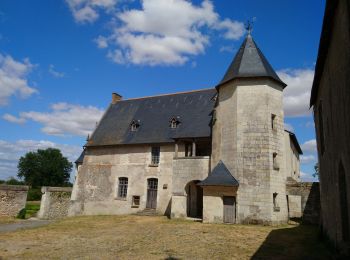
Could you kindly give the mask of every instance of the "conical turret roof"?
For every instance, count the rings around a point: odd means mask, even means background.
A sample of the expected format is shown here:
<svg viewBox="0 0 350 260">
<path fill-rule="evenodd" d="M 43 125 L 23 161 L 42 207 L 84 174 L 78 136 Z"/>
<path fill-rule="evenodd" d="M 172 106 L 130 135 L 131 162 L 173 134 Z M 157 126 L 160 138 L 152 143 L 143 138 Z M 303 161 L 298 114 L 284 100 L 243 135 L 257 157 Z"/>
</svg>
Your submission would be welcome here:
<svg viewBox="0 0 350 260">
<path fill-rule="evenodd" d="M 253 39 L 249 32 L 225 74 L 218 86 L 237 78 L 258 78 L 265 77 L 270 78 L 281 84 L 283 88 L 287 86 L 278 76 L 261 51 Z"/>
</svg>

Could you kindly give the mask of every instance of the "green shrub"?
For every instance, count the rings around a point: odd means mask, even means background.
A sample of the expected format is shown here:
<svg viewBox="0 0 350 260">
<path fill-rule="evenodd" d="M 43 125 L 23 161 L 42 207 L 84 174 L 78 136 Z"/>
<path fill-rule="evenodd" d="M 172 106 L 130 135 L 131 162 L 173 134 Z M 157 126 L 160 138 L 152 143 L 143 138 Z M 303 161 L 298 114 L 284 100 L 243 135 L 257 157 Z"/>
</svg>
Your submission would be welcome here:
<svg viewBox="0 0 350 260">
<path fill-rule="evenodd" d="M 41 192 L 41 188 L 32 188 L 30 189 L 29 189 L 27 197 L 27 201 L 40 201 L 41 199 L 42 194 Z"/>
<path fill-rule="evenodd" d="M 21 209 L 19 213 L 17 214 L 17 218 L 20 219 L 25 219 L 26 215 L 26 208 L 22 208 L 24 209 Z"/>
</svg>

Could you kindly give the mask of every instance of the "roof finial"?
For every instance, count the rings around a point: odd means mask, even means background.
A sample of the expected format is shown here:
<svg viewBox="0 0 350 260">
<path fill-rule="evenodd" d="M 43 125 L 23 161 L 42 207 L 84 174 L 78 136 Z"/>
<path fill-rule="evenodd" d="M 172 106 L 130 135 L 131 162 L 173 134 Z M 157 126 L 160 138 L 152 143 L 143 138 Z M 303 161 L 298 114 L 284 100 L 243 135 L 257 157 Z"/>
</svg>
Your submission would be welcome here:
<svg viewBox="0 0 350 260">
<path fill-rule="evenodd" d="M 247 20 L 245 24 L 245 29 L 247 30 L 247 34 L 250 35 L 251 35 L 253 28 L 253 24 L 255 20 L 255 16 L 254 18 Z"/>
</svg>

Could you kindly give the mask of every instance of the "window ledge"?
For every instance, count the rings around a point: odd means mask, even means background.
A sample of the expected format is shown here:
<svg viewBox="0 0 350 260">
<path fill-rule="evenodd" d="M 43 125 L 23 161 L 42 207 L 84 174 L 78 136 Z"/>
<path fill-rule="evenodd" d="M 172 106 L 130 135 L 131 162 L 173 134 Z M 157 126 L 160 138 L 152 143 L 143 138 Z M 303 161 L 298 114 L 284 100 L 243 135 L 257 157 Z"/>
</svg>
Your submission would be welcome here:
<svg viewBox="0 0 350 260">
<path fill-rule="evenodd" d="M 115 199 L 115 200 L 126 201 L 127 201 L 127 198 L 122 198 L 118 197 L 116 198 Z"/>
<path fill-rule="evenodd" d="M 137 205 L 132 205 L 131 208 L 139 208 L 139 206 Z"/>
<path fill-rule="evenodd" d="M 159 167 L 159 164 L 150 164 L 147 166 L 152 167 Z"/>
</svg>

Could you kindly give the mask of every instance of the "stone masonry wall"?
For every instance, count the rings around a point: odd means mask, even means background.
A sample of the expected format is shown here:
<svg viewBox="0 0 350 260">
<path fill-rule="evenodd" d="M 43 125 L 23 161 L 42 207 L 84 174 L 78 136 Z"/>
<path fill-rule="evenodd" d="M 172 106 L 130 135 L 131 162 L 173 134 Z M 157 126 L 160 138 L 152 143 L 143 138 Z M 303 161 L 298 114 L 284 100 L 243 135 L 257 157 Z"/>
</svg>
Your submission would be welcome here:
<svg viewBox="0 0 350 260">
<path fill-rule="evenodd" d="M 208 176 L 210 167 L 210 156 L 204 156 L 202 157 L 192 157 L 174 158 L 173 166 L 172 187 L 172 192 L 171 217 L 174 218 L 181 218 L 186 217 L 187 211 L 187 195 L 185 189 L 189 182 L 193 181 L 202 180 Z"/>
<path fill-rule="evenodd" d="M 237 223 L 260 223 L 271 224 L 286 223 L 288 218 L 285 190 L 286 175 L 285 170 L 285 147 L 284 136 L 283 92 L 281 86 L 269 80 L 259 79 L 236 80 L 220 87 L 218 105 L 216 109 L 216 120 L 213 128 L 212 151 L 212 168 L 221 159 L 240 184 L 237 193 Z M 273 166 L 273 153 L 277 153 L 278 170 Z M 276 115 L 275 128 L 271 130 L 271 118 L 272 114 Z M 273 193 L 277 193 L 276 202 L 278 210 L 274 210 Z"/>
<path fill-rule="evenodd" d="M 42 190 L 43 196 L 42 194 L 40 209 L 38 213 L 38 217 L 42 219 L 58 219 L 66 217 L 68 214 L 68 210 L 70 205 L 70 201 L 72 189 L 71 187 L 42 187 L 41 192 Z"/>
<path fill-rule="evenodd" d="M 291 195 L 292 200 L 289 203 L 293 203 L 293 199 L 297 196 L 301 196 L 301 206 L 300 213 L 301 211 L 302 222 L 306 224 L 314 224 L 318 225 L 320 221 L 320 198 L 319 183 L 313 182 L 305 182 L 301 183 L 288 183 L 286 189 L 288 197 Z M 289 216 L 293 218 L 293 215 Z M 290 210 L 291 212 L 291 207 Z"/>
<path fill-rule="evenodd" d="M 25 208 L 26 200 L 29 187 L 28 186 L 10 185 L 0 185 L 0 216 L 16 216 L 19 212 L 21 209 Z"/>
</svg>

